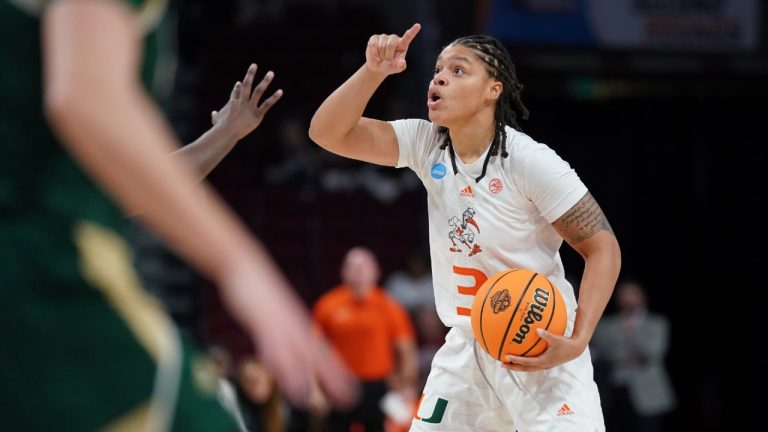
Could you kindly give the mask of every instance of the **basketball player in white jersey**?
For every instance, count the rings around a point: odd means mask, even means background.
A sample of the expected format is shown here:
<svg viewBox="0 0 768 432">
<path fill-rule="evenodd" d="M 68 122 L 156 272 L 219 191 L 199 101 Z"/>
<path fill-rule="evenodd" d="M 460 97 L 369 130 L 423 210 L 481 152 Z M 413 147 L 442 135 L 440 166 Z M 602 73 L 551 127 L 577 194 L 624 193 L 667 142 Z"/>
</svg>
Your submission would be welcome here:
<svg viewBox="0 0 768 432">
<path fill-rule="evenodd" d="M 438 57 L 426 97 L 430 120 L 412 119 L 388 122 L 362 117 L 366 104 L 386 77 L 404 71 L 407 48 L 420 29 L 417 23 L 402 35 L 373 35 L 368 41 L 365 64 L 323 102 L 313 117 L 309 134 L 319 145 L 339 155 L 386 166 L 409 167 L 420 177 L 428 192 L 430 242 L 436 302 L 441 320 L 452 329 L 435 357 L 411 431 L 604 431 L 603 418 L 587 345 L 611 295 L 620 267 L 620 248 L 602 210 L 572 168 L 547 146 L 518 131 L 517 116 L 527 117 L 528 113 L 520 98 L 521 89 L 508 53 L 499 41 L 489 36 L 461 37 L 444 48 Z M 470 311 L 474 293 L 486 279 L 499 271 L 516 267 L 530 268 L 548 277 L 562 292 L 568 307 L 569 321 L 565 336 L 542 333 L 550 348 L 536 358 L 506 356 L 505 363 L 498 362 L 479 348 L 471 330 Z M 578 302 L 565 276 L 558 250 L 564 240 L 585 259 Z"/>
</svg>

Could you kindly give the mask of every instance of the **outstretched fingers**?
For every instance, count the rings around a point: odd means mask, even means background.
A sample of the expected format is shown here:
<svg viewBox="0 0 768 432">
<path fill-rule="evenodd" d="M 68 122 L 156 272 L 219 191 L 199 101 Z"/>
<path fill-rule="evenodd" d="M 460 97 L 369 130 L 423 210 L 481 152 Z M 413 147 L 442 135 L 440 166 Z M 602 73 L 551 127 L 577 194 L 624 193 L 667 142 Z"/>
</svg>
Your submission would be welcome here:
<svg viewBox="0 0 768 432">
<path fill-rule="evenodd" d="M 279 89 L 276 91 L 260 105 L 259 105 L 257 109 L 259 115 L 263 115 L 282 97 L 283 93 L 283 89 Z"/>
<path fill-rule="evenodd" d="M 274 78 L 274 71 L 268 71 L 254 90 L 250 97 L 250 101 L 254 108 L 258 107 L 258 103 L 266 89 Z"/>
<path fill-rule="evenodd" d="M 242 94 L 242 83 L 238 80 L 233 87 L 230 98 L 232 100 L 239 100 Z"/>
<path fill-rule="evenodd" d="M 245 76 L 243 80 L 243 86 L 246 97 L 250 97 L 254 79 L 257 71 L 257 65 L 252 63 L 248 68 Z"/>
</svg>

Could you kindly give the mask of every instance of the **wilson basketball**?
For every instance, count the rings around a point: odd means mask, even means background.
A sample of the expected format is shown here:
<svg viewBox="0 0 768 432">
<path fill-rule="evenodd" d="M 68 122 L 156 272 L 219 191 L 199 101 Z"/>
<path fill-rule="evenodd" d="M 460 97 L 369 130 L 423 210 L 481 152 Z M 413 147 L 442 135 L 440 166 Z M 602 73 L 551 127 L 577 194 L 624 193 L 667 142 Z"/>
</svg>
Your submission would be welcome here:
<svg viewBox="0 0 768 432">
<path fill-rule="evenodd" d="M 511 355 L 531 357 L 541 354 L 547 348 L 547 342 L 537 334 L 536 329 L 541 328 L 558 335 L 564 335 L 567 322 L 567 312 L 561 293 L 548 278 L 529 269 L 518 268 L 501 271 L 490 278 L 480 287 L 474 299 L 471 312 L 472 329 L 481 347 L 497 360 L 504 361 L 504 356 Z"/>
</svg>

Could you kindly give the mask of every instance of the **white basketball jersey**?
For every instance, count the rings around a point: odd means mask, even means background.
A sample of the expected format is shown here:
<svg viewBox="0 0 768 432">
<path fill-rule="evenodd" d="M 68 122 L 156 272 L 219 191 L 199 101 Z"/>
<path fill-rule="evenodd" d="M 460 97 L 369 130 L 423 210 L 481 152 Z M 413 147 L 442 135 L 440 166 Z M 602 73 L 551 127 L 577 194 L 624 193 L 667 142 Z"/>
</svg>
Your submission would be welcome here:
<svg viewBox="0 0 768 432">
<path fill-rule="evenodd" d="M 560 290 L 568 307 L 569 317 L 573 317 L 576 305 L 574 290 L 566 279 L 559 253 L 562 239 L 551 224 L 585 196 L 587 189 L 573 169 L 550 148 L 511 128 L 506 128 L 508 157 L 492 156 L 487 160 L 487 152 L 474 163 L 464 164 L 450 147 L 441 151 L 437 125 L 420 118 L 392 121 L 399 143 L 399 158 L 397 167 L 410 167 L 423 182 L 428 194 L 429 235 L 436 306 L 441 319 L 446 326 L 471 329 L 470 312 L 474 294 L 486 279 L 505 269 L 520 267 L 531 269 L 548 277 Z M 486 161 L 486 175 L 481 176 Z"/>
</svg>

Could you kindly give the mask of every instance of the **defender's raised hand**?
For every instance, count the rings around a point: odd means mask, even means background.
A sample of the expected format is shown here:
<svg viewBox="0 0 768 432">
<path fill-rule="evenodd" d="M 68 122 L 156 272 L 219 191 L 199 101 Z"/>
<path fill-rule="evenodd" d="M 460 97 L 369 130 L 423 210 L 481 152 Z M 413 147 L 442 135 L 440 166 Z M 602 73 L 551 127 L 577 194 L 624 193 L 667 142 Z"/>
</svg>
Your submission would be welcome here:
<svg viewBox="0 0 768 432">
<path fill-rule="evenodd" d="M 388 75 L 399 73 L 405 70 L 407 65 L 405 58 L 409 45 L 421 28 L 420 24 L 415 24 L 401 36 L 395 34 L 385 35 L 387 34 L 374 35 L 369 38 L 368 44 L 366 50 L 366 66 L 371 70 L 378 73 L 384 73 Z"/>
<path fill-rule="evenodd" d="M 186 163 L 192 166 L 195 172 L 201 179 L 208 175 L 229 152 L 233 149 L 237 142 L 246 136 L 259 126 L 268 110 L 281 98 L 283 92 L 279 89 L 265 100 L 261 101 L 262 96 L 274 77 L 273 71 L 267 72 L 258 85 L 252 88 L 257 68 L 256 64 L 251 64 L 242 83 L 238 81 L 232 90 L 228 101 L 220 110 L 211 112 L 212 127 L 192 143 L 182 147 L 173 153 L 174 157 L 179 157 Z"/>
<path fill-rule="evenodd" d="M 273 93 L 270 97 L 263 101 L 261 99 L 266 89 L 274 77 L 273 71 L 267 72 L 258 85 L 252 88 L 257 68 L 256 64 L 251 64 L 242 83 L 238 81 L 235 85 L 228 101 L 221 110 L 211 112 L 213 126 L 220 126 L 230 131 L 236 140 L 240 140 L 260 125 L 267 111 L 281 98 L 283 91 L 279 89 Z"/>
</svg>

